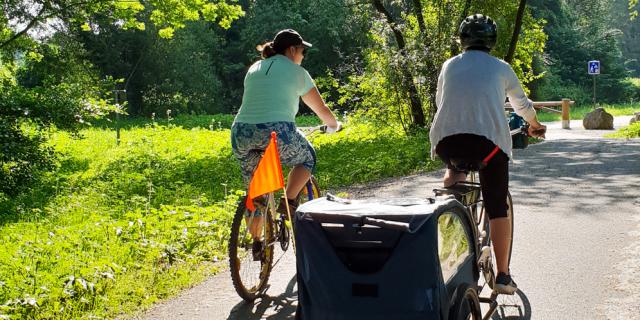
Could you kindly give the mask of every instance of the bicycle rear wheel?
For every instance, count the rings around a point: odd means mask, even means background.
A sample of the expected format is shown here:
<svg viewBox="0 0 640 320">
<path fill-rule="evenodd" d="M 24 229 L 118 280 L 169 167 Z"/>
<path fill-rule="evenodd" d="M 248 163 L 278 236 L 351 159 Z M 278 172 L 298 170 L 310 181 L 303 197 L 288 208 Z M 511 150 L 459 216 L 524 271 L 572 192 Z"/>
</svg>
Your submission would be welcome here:
<svg viewBox="0 0 640 320">
<path fill-rule="evenodd" d="M 253 238 L 249 230 L 248 211 L 245 205 L 245 197 L 239 204 L 233 219 L 230 239 L 229 244 L 229 256 L 231 276 L 234 287 L 241 298 L 250 302 L 262 295 L 267 287 L 268 279 L 272 270 L 274 247 L 268 244 L 274 240 L 274 221 L 270 206 L 268 206 L 262 214 L 264 221 L 261 231 L 260 239 L 264 245 L 258 261 L 254 260 L 252 252 Z"/>
<path fill-rule="evenodd" d="M 305 186 L 301 191 L 298 196 L 298 201 L 299 203 L 303 203 L 320 197 L 320 191 L 317 180 L 316 181 L 315 177 L 311 176 L 309 180 Z"/>
<path fill-rule="evenodd" d="M 482 320 L 481 309 L 478 294 L 475 288 L 474 288 L 468 284 L 462 284 L 457 287 L 453 303 L 450 308 L 449 315 L 449 320 Z"/>
<path fill-rule="evenodd" d="M 305 186 L 298 195 L 297 199 L 299 204 L 315 199 L 320 198 L 320 190 L 317 181 L 312 175 L 309 180 L 305 185 Z M 283 223 L 281 228 L 279 229 L 281 234 L 280 238 L 282 251 L 286 251 L 288 249 L 288 245 L 292 234 L 296 231 L 294 229 L 294 225 L 291 221 L 291 223 Z M 295 241 L 293 241 L 293 248 L 295 253 Z M 292 219 L 295 212 L 291 212 Z"/>
</svg>

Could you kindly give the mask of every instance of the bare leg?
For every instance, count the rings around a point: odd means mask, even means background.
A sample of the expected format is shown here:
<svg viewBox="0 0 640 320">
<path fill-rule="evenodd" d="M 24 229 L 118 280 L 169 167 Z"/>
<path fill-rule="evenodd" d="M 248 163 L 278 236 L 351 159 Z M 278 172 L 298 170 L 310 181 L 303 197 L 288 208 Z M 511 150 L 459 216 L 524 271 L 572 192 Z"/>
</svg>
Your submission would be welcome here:
<svg viewBox="0 0 640 320">
<path fill-rule="evenodd" d="M 496 262 L 498 273 L 502 272 L 509 275 L 509 253 L 511 242 L 511 223 L 509 218 L 498 218 L 490 220 L 490 235 L 493 242 L 493 246 L 496 257 Z"/>
<path fill-rule="evenodd" d="M 458 172 L 447 168 L 443 179 L 444 185 L 444 187 L 448 187 L 451 186 L 457 182 L 465 181 L 467 176 L 466 174 L 462 172 Z"/>
<path fill-rule="evenodd" d="M 307 170 L 304 166 L 300 165 L 294 167 L 290 172 L 288 177 L 286 197 L 291 200 L 296 199 L 298 195 L 310 178 L 311 172 Z"/>
<path fill-rule="evenodd" d="M 245 217 L 246 222 L 249 227 L 249 230 L 254 240 L 260 240 L 263 235 L 262 229 L 264 221 L 264 220 L 263 216 L 257 216 L 252 218 L 250 217 Z"/>
</svg>

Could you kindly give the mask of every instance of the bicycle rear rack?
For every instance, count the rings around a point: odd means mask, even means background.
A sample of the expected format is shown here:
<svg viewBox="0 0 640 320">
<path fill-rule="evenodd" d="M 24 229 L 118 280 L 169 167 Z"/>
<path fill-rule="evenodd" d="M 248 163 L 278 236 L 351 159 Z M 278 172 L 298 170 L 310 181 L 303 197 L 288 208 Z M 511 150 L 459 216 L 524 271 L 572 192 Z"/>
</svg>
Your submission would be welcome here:
<svg viewBox="0 0 640 320">
<path fill-rule="evenodd" d="M 452 195 L 465 206 L 469 206 L 478 203 L 480 196 L 481 192 L 481 188 L 479 183 L 469 182 L 459 182 L 449 187 L 445 188 L 438 188 L 433 190 L 436 196 Z"/>
</svg>

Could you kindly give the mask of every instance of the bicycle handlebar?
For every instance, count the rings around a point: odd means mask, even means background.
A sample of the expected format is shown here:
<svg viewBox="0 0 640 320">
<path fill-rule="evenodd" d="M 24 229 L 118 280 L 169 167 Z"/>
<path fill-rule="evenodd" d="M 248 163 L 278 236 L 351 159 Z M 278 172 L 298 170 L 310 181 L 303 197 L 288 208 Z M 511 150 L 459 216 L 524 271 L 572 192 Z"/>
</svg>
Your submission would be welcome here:
<svg viewBox="0 0 640 320">
<path fill-rule="evenodd" d="M 529 124 L 525 122 L 525 124 L 518 128 L 509 131 L 511 136 L 521 133 L 525 134 L 529 137 L 534 137 L 534 135 L 531 135 L 529 131 L 530 126 Z M 544 137 L 544 135 L 546 132 L 546 130 L 534 130 L 533 133 L 541 135 Z"/>
<path fill-rule="evenodd" d="M 324 134 L 325 133 L 327 133 L 327 130 L 328 126 L 324 124 L 320 125 L 319 125 L 311 127 L 299 127 L 299 129 L 303 131 L 305 134 L 305 136 L 308 136 L 317 131 L 319 131 Z M 338 131 L 341 131 L 343 129 L 344 125 L 341 125 Z"/>
<path fill-rule="evenodd" d="M 528 130 L 529 126 L 528 123 L 525 123 L 525 124 L 518 128 L 511 130 L 510 131 L 510 135 L 512 136 L 520 133 L 523 132 L 529 136 Z"/>
</svg>

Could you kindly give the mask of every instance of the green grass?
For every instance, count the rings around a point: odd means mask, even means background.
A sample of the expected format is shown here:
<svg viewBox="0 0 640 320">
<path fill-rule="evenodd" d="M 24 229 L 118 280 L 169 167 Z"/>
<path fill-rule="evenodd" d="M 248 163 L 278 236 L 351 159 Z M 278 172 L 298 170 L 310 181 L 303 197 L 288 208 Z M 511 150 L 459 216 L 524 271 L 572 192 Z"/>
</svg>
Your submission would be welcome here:
<svg viewBox="0 0 640 320">
<path fill-rule="evenodd" d="M 599 105 L 602 107 L 609 113 L 615 116 L 632 115 L 636 112 L 640 111 L 640 103 L 630 103 L 626 104 L 617 104 L 611 105 L 605 104 Z M 579 106 L 573 105 L 570 109 L 570 120 L 578 120 L 583 119 L 586 114 L 594 110 L 593 105 L 589 105 Z M 543 122 L 560 121 L 562 116 L 558 113 L 554 113 L 542 110 L 537 110 L 537 113 L 539 121 Z M 560 110 L 559 108 L 556 109 Z"/>
<path fill-rule="evenodd" d="M 239 167 L 231 153 L 228 130 L 233 117 L 227 115 L 179 117 L 168 122 L 139 119 L 121 122 L 121 145 L 116 147 L 113 123 L 103 122 L 81 131 L 82 139 L 77 139 L 62 131 L 52 134 L 52 144 L 61 155 L 56 172 L 41 178 L 40 184 L 21 197 L 0 202 L 0 313 L 0 319 L 64 319 L 125 317 L 200 281 L 225 266 L 226 246 L 231 216 L 243 188 Z M 428 158 L 429 146 L 426 132 L 407 137 L 401 130 L 357 120 L 335 135 L 314 134 L 310 137 L 318 153 L 317 176 L 323 189 L 392 176 L 404 175 L 439 166 Z M 300 117 L 299 126 L 317 125 L 315 117 Z"/>
<path fill-rule="evenodd" d="M 606 137 L 615 138 L 640 138 L 640 122 L 636 122 L 626 127 L 620 129 L 614 133 L 606 135 Z"/>
</svg>

